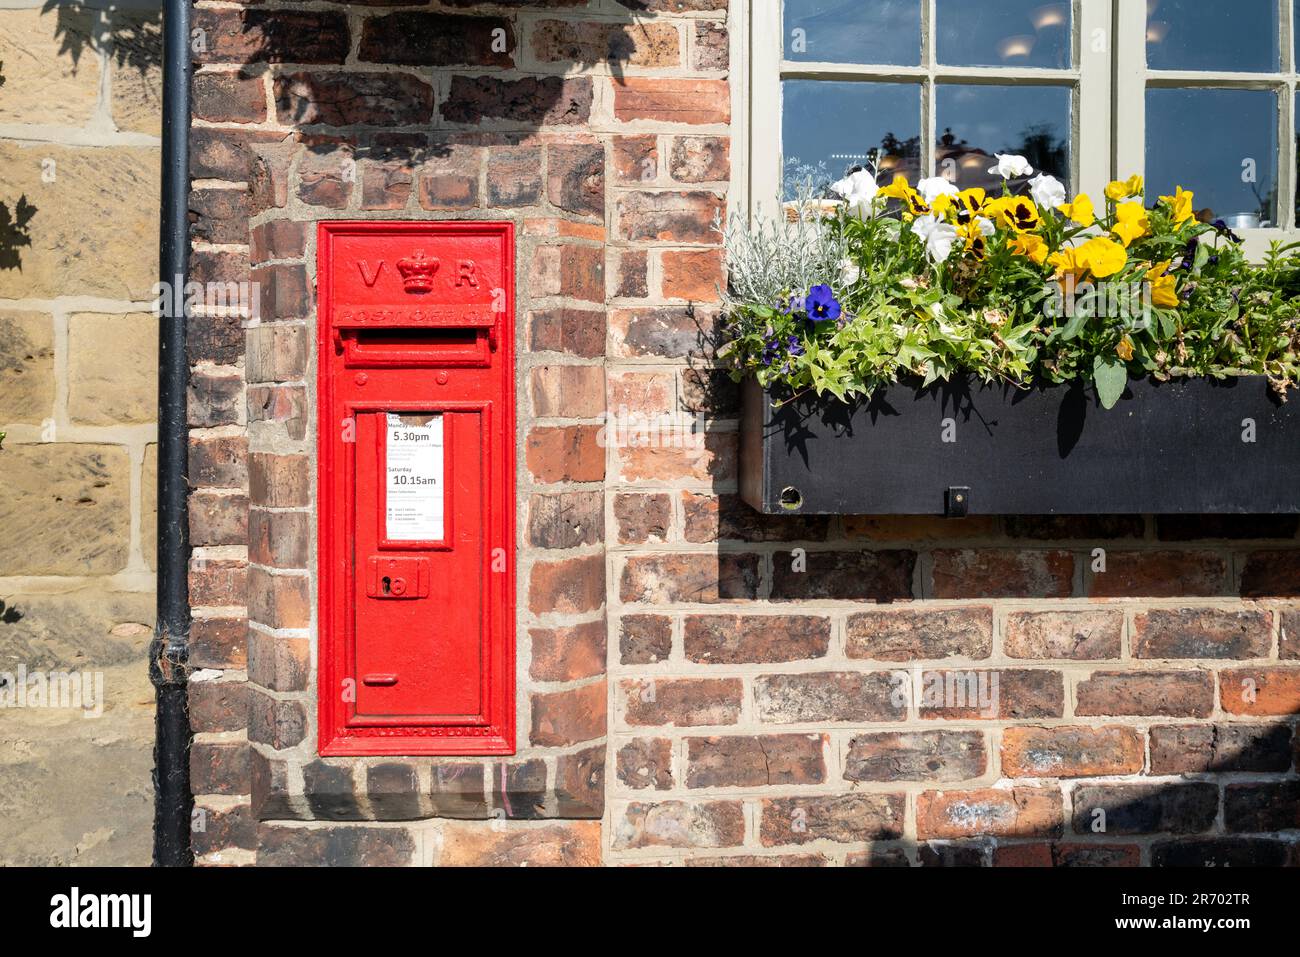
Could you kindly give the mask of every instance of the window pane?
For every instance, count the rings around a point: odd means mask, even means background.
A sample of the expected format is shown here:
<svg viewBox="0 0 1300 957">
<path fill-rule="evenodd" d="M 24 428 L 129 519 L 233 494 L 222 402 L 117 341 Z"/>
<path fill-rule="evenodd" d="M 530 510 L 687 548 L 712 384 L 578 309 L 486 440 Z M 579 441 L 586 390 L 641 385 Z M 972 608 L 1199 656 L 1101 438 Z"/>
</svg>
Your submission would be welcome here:
<svg viewBox="0 0 1300 957">
<path fill-rule="evenodd" d="M 871 64 L 916 65 L 920 63 L 921 37 L 921 0 L 784 0 L 784 37 L 785 57 L 789 60 Z"/>
<path fill-rule="evenodd" d="M 1210 71 L 1215 72 L 1266 72 L 1279 70 L 1280 50 L 1278 27 L 1278 5 L 1276 0 L 1147 0 L 1148 12 L 1147 41 L 1148 65 L 1153 69 Z"/>
<path fill-rule="evenodd" d="M 1069 187 L 1071 90 L 1066 87 L 1032 86 L 940 85 L 936 91 L 936 127 L 940 135 L 936 150 L 936 173 L 954 181 L 960 188 L 977 187 L 1000 190 L 1002 179 L 988 170 L 996 165 L 994 153 L 1009 153 L 1025 156 L 1037 172 L 1041 171 L 1055 176 Z M 1013 191 L 1024 192 L 1028 180 L 1016 180 L 1011 183 Z"/>
<path fill-rule="evenodd" d="M 902 173 L 915 183 L 919 166 L 920 116 L 920 85 L 906 84 L 800 80 L 783 82 L 783 193 L 788 200 L 797 185 L 811 179 L 820 188 L 844 176 L 851 169 L 875 160 L 882 182 L 891 182 L 895 173 Z"/>
<path fill-rule="evenodd" d="M 1277 204 L 1277 93 L 1266 90 L 1192 89 L 1150 89 L 1146 97 L 1146 168 L 1148 201 L 1173 193 L 1178 184 L 1195 191 L 1195 208 L 1213 218 L 1248 217 L 1236 224 L 1240 227 L 1268 224 L 1275 220 Z"/>
<path fill-rule="evenodd" d="M 939 63 L 967 66 L 1016 66 L 1065 69 L 1071 67 L 1071 8 L 1068 2 L 1045 3 L 1041 0 L 937 0 L 937 50 Z"/>
</svg>

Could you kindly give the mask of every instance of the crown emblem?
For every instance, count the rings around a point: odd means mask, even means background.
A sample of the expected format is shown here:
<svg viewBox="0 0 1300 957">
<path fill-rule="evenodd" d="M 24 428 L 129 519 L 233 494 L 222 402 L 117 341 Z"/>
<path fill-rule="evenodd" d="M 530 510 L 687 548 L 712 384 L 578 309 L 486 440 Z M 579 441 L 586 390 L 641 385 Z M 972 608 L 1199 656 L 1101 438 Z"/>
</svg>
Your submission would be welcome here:
<svg viewBox="0 0 1300 957">
<path fill-rule="evenodd" d="M 397 263 L 397 268 L 402 277 L 405 291 L 409 293 L 427 293 L 433 290 L 433 278 L 440 265 L 439 259 L 427 259 L 423 250 L 416 250 L 412 257 L 400 259 Z"/>
</svg>

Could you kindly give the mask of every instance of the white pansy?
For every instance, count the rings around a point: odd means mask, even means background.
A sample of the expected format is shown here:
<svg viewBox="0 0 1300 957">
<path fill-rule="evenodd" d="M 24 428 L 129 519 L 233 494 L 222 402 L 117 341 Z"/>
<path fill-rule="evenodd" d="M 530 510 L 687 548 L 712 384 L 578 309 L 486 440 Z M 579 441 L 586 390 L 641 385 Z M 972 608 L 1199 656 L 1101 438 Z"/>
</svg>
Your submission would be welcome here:
<svg viewBox="0 0 1300 957">
<path fill-rule="evenodd" d="M 916 188 L 927 205 L 932 204 L 936 198 L 942 195 L 957 195 L 960 191 L 946 178 L 941 176 L 922 179 L 918 183 Z"/>
<path fill-rule="evenodd" d="M 928 255 L 936 262 L 943 262 L 948 259 L 958 235 L 955 227 L 932 215 L 917 217 L 911 224 L 911 230 L 925 242 Z"/>
<path fill-rule="evenodd" d="M 1053 176 L 1046 174 L 1041 174 L 1030 181 L 1030 195 L 1037 204 L 1044 209 L 1051 210 L 1067 202 L 1067 195 L 1064 185 Z"/>
<path fill-rule="evenodd" d="M 1024 157 L 1012 154 L 1000 154 L 994 154 L 998 164 L 989 170 L 989 174 L 996 173 L 1004 179 L 1031 176 L 1034 171 L 1032 167 Z"/>
<path fill-rule="evenodd" d="M 861 273 L 859 265 L 853 260 L 849 258 L 844 258 L 840 264 L 840 285 L 844 287 L 851 287 L 859 281 Z"/>
<path fill-rule="evenodd" d="M 874 205 L 879 189 L 875 176 L 868 170 L 863 169 L 853 173 L 844 179 L 832 184 L 831 189 L 846 200 L 851 214 L 863 219 L 872 217 L 875 213 Z"/>
<path fill-rule="evenodd" d="M 991 237 L 995 235 L 996 231 L 996 227 L 992 221 L 985 217 L 976 217 L 975 221 L 981 233 L 986 237 Z"/>
</svg>

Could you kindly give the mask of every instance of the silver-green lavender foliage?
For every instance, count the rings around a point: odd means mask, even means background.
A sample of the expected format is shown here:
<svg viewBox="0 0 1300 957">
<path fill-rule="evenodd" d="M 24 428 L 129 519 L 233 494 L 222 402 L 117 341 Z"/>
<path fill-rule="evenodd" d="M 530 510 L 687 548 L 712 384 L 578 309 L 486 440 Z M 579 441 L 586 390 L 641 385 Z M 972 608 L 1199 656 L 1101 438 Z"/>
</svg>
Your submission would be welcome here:
<svg viewBox="0 0 1300 957">
<path fill-rule="evenodd" d="M 784 208 L 777 206 L 778 217 L 756 214 L 749 223 L 739 216 L 732 218 L 726 230 L 725 249 L 729 288 L 724 294 L 725 305 L 730 308 L 756 304 L 778 305 L 791 295 L 805 295 L 812 286 L 826 284 L 838 287 L 841 270 L 847 251 L 840 229 L 827 228 L 821 203 L 810 182 L 800 189 L 792 206 L 799 212 L 795 222 L 787 221 Z"/>
</svg>

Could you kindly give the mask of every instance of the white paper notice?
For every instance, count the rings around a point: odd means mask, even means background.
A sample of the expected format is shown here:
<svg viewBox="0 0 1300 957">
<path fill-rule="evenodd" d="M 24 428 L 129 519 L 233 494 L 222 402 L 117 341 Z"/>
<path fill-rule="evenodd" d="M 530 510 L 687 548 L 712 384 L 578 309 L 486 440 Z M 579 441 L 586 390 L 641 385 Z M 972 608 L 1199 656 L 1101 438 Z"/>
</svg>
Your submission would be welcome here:
<svg viewBox="0 0 1300 957">
<path fill-rule="evenodd" d="M 444 536 L 444 451 L 443 421 L 441 416 L 401 416 L 389 413 L 386 418 L 387 429 L 386 460 L 386 537 L 392 541 L 441 541 Z"/>
</svg>

